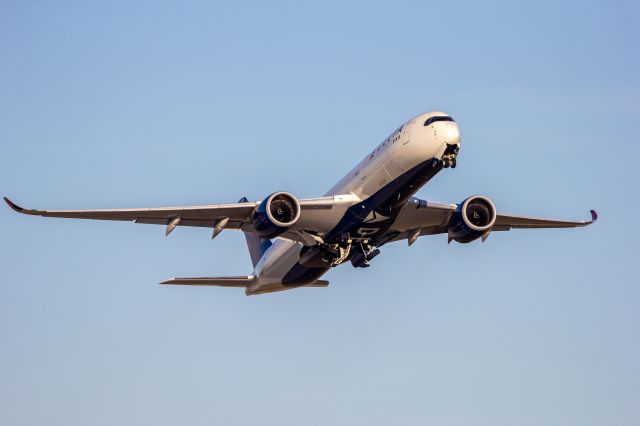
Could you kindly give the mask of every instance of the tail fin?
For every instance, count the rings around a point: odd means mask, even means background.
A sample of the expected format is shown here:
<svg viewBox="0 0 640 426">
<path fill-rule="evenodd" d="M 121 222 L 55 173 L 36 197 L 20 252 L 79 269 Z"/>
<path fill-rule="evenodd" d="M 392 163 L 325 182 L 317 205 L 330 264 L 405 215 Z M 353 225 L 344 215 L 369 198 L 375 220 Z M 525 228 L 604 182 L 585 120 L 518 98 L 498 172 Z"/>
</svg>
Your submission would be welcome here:
<svg viewBox="0 0 640 426">
<path fill-rule="evenodd" d="M 255 267 L 263 255 L 269 248 L 272 244 L 272 240 L 264 239 L 260 238 L 256 233 L 252 232 L 244 232 L 247 244 L 253 267 Z M 239 202 L 246 202 L 248 201 L 246 197 L 244 197 L 239 200 Z"/>
</svg>

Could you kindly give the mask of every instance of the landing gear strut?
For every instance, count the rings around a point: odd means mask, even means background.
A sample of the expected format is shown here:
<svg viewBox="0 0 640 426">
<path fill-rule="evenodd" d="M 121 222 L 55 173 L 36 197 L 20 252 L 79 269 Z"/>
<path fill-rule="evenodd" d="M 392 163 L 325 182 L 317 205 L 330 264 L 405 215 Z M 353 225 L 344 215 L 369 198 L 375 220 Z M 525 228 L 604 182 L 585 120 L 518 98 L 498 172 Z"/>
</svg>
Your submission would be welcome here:
<svg viewBox="0 0 640 426">
<path fill-rule="evenodd" d="M 306 246 L 301 249 L 299 260 L 300 264 L 306 267 L 325 268 L 336 266 L 350 260 L 353 266 L 357 268 L 363 268 L 368 267 L 371 260 L 380 253 L 380 250 L 369 244 L 369 241 L 352 241 L 349 237 L 341 243 L 333 244 L 326 244 L 318 237 L 318 244 L 311 246 Z"/>
<path fill-rule="evenodd" d="M 380 250 L 367 245 L 360 244 L 358 248 L 354 250 L 354 254 L 352 255 L 350 260 L 353 266 L 357 268 L 365 268 L 370 266 L 369 263 L 372 259 L 380 253 Z"/>
<path fill-rule="evenodd" d="M 446 168 L 450 168 L 448 167 L 455 168 L 456 168 L 457 162 L 455 158 L 452 159 L 448 158 L 443 158 L 443 167 Z"/>
<path fill-rule="evenodd" d="M 459 149 L 459 145 L 455 144 L 456 145 L 447 145 L 447 148 L 445 150 L 441 159 L 444 168 L 455 168 L 457 164 L 456 160 Z"/>
</svg>

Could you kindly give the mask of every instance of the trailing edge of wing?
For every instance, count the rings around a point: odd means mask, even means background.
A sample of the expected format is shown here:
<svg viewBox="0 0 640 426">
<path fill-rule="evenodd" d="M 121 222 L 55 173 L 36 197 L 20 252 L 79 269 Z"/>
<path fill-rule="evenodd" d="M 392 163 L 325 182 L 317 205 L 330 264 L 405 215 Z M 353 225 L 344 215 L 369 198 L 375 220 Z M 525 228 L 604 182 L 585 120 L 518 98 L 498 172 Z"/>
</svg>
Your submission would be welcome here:
<svg viewBox="0 0 640 426">
<path fill-rule="evenodd" d="M 173 278 L 162 282 L 159 284 L 172 285 L 181 285 L 204 286 L 236 287 L 245 288 L 252 284 L 256 278 L 256 277 L 252 275 L 250 276 L 240 276 L 218 277 L 204 277 L 182 278 Z"/>
</svg>

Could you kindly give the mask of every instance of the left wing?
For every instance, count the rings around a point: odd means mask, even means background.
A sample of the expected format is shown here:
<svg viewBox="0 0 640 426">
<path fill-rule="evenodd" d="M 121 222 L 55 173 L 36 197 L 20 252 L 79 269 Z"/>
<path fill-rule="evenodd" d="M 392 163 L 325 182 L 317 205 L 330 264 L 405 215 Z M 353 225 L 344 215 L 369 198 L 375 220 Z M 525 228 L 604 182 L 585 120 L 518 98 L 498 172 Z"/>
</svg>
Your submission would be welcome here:
<svg viewBox="0 0 640 426">
<path fill-rule="evenodd" d="M 387 233 L 388 237 L 384 242 L 388 242 L 408 239 L 411 245 L 419 236 L 447 233 L 450 218 L 455 212 L 458 206 L 454 204 L 443 204 L 430 202 L 412 197 L 405 205 Z M 572 221 L 566 220 L 540 218 L 507 214 L 498 212 L 495 223 L 491 231 L 508 231 L 513 228 L 564 228 L 583 227 L 594 223 L 598 217 L 595 211 L 591 209 L 591 220 Z"/>
</svg>

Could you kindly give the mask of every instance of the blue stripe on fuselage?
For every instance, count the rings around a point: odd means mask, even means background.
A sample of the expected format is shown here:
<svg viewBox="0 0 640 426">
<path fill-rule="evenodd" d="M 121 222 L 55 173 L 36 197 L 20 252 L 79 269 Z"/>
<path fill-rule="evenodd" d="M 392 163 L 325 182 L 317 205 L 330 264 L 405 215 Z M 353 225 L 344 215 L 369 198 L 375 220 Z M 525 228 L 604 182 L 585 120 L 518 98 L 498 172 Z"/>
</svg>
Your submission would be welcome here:
<svg viewBox="0 0 640 426">
<path fill-rule="evenodd" d="M 399 176 L 368 198 L 350 207 L 337 225 L 324 236 L 325 241 L 331 244 L 339 242 L 344 238 L 368 239 L 371 245 L 377 245 L 382 241 L 385 234 L 397 217 L 407 200 L 443 168 L 442 162 L 433 158 L 418 165 Z M 283 284 L 293 287 L 312 283 L 325 273 L 330 268 L 309 268 L 297 263 L 283 278 Z"/>
</svg>

